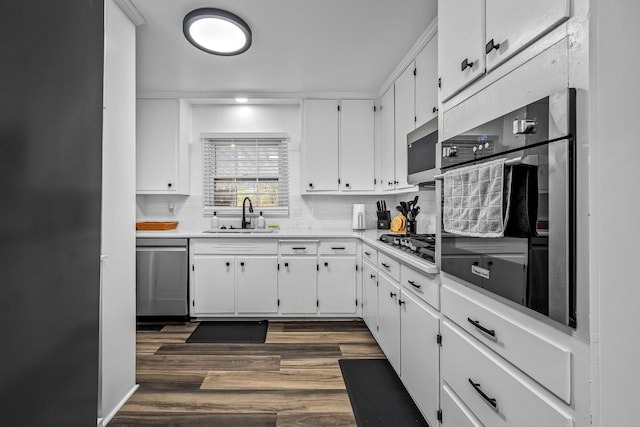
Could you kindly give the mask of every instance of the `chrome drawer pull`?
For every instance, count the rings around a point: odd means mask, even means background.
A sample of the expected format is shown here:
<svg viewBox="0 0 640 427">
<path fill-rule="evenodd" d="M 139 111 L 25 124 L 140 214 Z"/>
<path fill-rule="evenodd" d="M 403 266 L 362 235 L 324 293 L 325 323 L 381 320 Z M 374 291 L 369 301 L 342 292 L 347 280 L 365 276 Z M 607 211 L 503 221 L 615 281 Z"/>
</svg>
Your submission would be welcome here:
<svg viewBox="0 0 640 427">
<path fill-rule="evenodd" d="M 496 337 L 495 330 L 491 330 L 486 328 L 481 325 L 479 321 L 473 320 L 472 319 L 468 317 L 467 320 L 478 329 L 487 334 L 495 338 Z"/>
<path fill-rule="evenodd" d="M 482 391 L 479 383 L 475 383 L 470 377 L 468 380 L 469 382 L 473 387 L 481 396 L 486 401 L 495 408 L 497 408 L 497 402 L 495 398 L 492 398 Z"/>
</svg>

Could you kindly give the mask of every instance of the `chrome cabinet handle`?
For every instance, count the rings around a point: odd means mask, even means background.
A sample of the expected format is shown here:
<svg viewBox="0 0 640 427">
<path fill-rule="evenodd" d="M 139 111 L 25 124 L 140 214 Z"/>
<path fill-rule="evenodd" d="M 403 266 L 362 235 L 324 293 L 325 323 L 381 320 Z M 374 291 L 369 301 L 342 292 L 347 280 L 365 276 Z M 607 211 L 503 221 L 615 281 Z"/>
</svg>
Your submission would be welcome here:
<svg viewBox="0 0 640 427">
<path fill-rule="evenodd" d="M 467 319 L 469 323 L 470 323 L 478 329 L 487 334 L 495 338 L 496 335 L 495 330 L 489 329 L 481 325 L 479 321 L 474 320 L 469 317 Z"/>
</svg>

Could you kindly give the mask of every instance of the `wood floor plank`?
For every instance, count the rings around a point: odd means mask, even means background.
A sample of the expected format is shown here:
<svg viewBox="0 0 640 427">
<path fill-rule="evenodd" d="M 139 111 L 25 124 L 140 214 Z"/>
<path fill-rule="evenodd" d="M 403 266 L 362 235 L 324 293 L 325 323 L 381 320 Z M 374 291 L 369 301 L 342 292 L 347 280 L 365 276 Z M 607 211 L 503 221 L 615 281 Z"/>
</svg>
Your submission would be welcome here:
<svg viewBox="0 0 640 427">
<path fill-rule="evenodd" d="M 231 354 L 254 355 L 287 355 L 292 356 L 296 355 L 313 356 L 339 356 L 342 354 L 338 344 L 317 344 L 309 343 L 305 344 L 291 343 L 242 344 L 205 344 L 201 343 L 195 344 L 188 343 L 186 344 L 164 344 L 155 352 L 159 355 L 167 355 L 171 354 L 180 355 L 218 355 Z"/>
<path fill-rule="evenodd" d="M 281 369 L 322 369 L 339 368 L 339 361 L 340 356 L 316 357 L 293 356 L 287 355 L 283 355 L 281 359 Z"/>
<path fill-rule="evenodd" d="M 340 349 L 343 357 L 349 357 L 353 358 L 357 357 L 384 357 L 384 354 L 380 348 L 377 343 L 361 343 L 353 344 L 349 343 L 347 344 L 340 344 Z"/>
<path fill-rule="evenodd" d="M 142 370 L 138 369 L 136 373 L 136 380 L 142 390 L 196 390 L 200 388 L 209 371 L 203 370 L 175 370 L 171 369 L 159 370 Z"/>
<path fill-rule="evenodd" d="M 283 332 L 342 332 L 365 331 L 369 331 L 363 321 L 343 321 L 321 320 L 312 320 L 309 321 L 283 322 Z"/>
<path fill-rule="evenodd" d="M 190 323 L 178 324 L 170 324 L 166 326 L 160 331 L 164 333 L 171 332 L 182 332 L 191 333 L 196 329 L 199 324 L 198 322 L 188 322 Z"/>
<path fill-rule="evenodd" d="M 351 343 L 366 343 L 375 342 L 369 331 L 347 332 L 274 332 L 268 331 L 265 342 L 268 343 Z"/>
<path fill-rule="evenodd" d="M 276 427 L 277 417 L 276 413 L 240 414 L 194 414 L 162 412 L 151 414 L 144 413 L 138 414 L 119 414 L 109 423 L 109 427 L 163 426 L 180 427 Z"/>
<path fill-rule="evenodd" d="M 159 350 L 163 344 L 159 343 L 137 343 L 136 348 L 136 353 L 139 354 L 152 354 Z"/>
<path fill-rule="evenodd" d="M 233 355 L 202 355 L 195 357 L 187 355 L 151 355 L 141 354 L 137 356 L 137 369 L 142 370 L 157 370 L 161 371 L 182 370 L 221 370 L 268 371 L 279 370 L 280 366 L 280 356 L 255 356 Z"/>
<path fill-rule="evenodd" d="M 176 412 L 201 413 L 245 413 L 268 412 L 286 413 L 290 412 L 321 413 L 353 413 L 346 391 L 305 391 L 298 390 L 292 391 L 286 390 L 273 392 L 265 391 L 215 391 L 199 390 L 201 391 L 175 392 L 137 391 L 121 409 L 122 414 L 133 413 Z"/>
<path fill-rule="evenodd" d="M 136 333 L 136 343 L 185 343 L 186 339 L 190 336 L 191 332 L 150 332 L 142 331 Z"/>
<path fill-rule="evenodd" d="M 276 427 L 316 427 L 320 426 L 327 427 L 355 427 L 357 426 L 354 415 L 351 413 L 328 413 L 324 414 L 320 413 L 317 414 L 313 413 L 311 414 L 303 412 L 297 413 L 293 412 L 278 414 Z"/>
<path fill-rule="evenodd" d="M 232 372 L 226 371 L 209 371 L 200 388 L 208 390 L 345 390 L 345 386 L 340 369 L 282 369 L 278 371 L 253 372 L 239 371 Z"/>
</svg>

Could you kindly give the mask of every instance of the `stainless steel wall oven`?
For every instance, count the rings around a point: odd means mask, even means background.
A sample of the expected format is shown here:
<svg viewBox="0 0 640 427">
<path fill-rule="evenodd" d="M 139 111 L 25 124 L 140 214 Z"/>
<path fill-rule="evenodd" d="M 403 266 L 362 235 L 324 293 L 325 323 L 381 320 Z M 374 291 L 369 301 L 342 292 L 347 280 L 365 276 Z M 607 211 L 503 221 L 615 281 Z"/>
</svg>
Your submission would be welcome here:
<svg viewBox="0 0 640 427">
<path fill-rule="evenodd" d="M 542 314 L 565 325 L 576 328 L 576 226 L 575 89 L 568 89 L 548 96 L 442 142 L 441 147 L 441 174 L 435 179 L 447 179 L 449 184 L 442 184 L 443 218 L 441 225 L 441 270 L 453 276 L 469 286 L 480 288 L 485 292 Z M 471 165 L 486 165 L 504 158 L 503 201 L 503 233 L 497 237 L 486 237 L 480 233 L 461 233 L 446 226 L 447 217 L 453 215 L 451 186 L 452 172 L 466 170 Z M 476 187 L 460 186 L 461 190 L 473 192 Z"/>
</svg>

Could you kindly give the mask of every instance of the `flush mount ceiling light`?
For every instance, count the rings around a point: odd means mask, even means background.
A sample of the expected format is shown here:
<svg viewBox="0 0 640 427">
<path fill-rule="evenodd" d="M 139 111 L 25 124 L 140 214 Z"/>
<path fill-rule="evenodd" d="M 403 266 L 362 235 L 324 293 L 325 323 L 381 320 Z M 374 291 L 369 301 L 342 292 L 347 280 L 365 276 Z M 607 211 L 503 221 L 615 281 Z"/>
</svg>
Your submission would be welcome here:
<svg viewBox="0 0 640 427">
<path fill-rule="evenodd" d="M 188 41 L 196 47 L 206 52 L 217 55 L 228 56 L 237 55 L 246 51 L 251 46 L 252 40 L 251 30 L 246 22 L 236 15 L 224 10 L 212 8 L 201 8 L 188 13 L 183 20 L 183 32 Z"/>
</svg>

